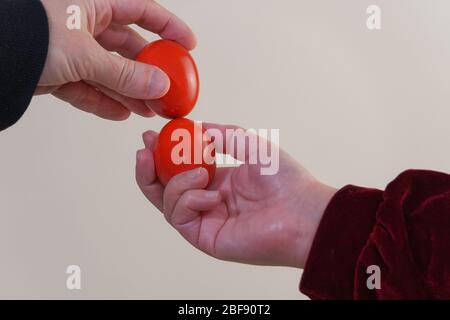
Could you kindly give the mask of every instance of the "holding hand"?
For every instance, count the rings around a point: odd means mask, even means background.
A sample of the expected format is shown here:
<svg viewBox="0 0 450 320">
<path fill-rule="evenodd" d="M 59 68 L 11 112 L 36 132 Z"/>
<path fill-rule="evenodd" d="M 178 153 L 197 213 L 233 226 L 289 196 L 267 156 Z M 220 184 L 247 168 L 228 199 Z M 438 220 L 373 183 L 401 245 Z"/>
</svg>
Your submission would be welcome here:
<svg viewBox="0 0 450 320">
<path fill-rule="evenodd" d="M 145 29 L 158 34 L 162 37 L 179 43 L 189 50 L 194 48 L 196 44 L 195 36 L 186 24 L 174 15 L 152 0 L 41 0 L 48 14 L 50 33 L 50 44 L 46 64 L 35 94 L 50 93 L 84 111 L 93 113 L 104 118 L 114 120 L 124 120 L 133 112 L 146 117 L 155 115 L 144 101 L 160 98 L 167 92 L 170 86 L 170 80 L 164 72 L 156 67 L 133 61 L 138 52 L 148 43 L 127 25 L 134 23 Z M 77 5 L 81 10 L 81 30 L 71 30 L 66 27 L 67 7 Z M 116 51 L 119 55 L 111 53 Z"/>
<path fill-rule="evenodd" d="M 210 255 L 219 259 L 261 265 L 271 265 L 303 267 L 323 212 L 336 190 L 319 182 L 285 152 L 280 152 L 279 172 L 274 175 L 261 175 L 261 164 L 250 164 L 246 159 L 242 159 L 245 163 L 238 167 L 218 168 L 214 179 L 207 189 L 208 175 L 206 169 L 198 169 L 180 174 L 171 179 L 166 188 L 158 181 L 155 172 L 153 153 L 158 134 L 152 131 L 143 134 L 145 149 L 137 152 L 136 176 L 137 182 L 144 195 L 162 212 L 169 223 L 192 245 Z M 220 130 L 226 138 L 226 129 L 236 129 L 236 127 L 211 124 L 203 124 L 206 130 L 212 128 Z M 235 152 L 224 150 L 232 156 L 236 156 Z"/>
</svg>

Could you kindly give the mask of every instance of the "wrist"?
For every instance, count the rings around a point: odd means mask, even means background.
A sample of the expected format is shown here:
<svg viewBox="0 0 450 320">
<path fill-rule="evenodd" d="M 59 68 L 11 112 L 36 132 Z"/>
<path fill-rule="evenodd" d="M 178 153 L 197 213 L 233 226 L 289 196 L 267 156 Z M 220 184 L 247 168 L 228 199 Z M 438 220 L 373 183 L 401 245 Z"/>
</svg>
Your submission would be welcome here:
<svg viewBox="0 0 450 320">
<path fill-rule="evenodd" d="M 301 224 L 299 227 L 300 232 L 296 244 L 296 248 L 297 256 L 295 262 L 295 267 L 300 268 L 304 268 L 320 223 L 328 205 L 338 190 L 335 188 L 322 183 L 316 180 L 307 185 L 302 192 L 301 196 L 303 204 L 299 207 L 299 211 L 297 213 L 301 218 L 299 219 Z"/>
</svg>

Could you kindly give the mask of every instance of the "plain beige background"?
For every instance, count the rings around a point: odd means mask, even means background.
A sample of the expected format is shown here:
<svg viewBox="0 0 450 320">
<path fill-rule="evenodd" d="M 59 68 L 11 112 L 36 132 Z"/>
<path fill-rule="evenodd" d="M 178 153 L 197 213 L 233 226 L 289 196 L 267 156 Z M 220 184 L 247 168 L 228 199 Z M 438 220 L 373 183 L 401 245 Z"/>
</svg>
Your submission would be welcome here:
<svg viewBox="0 0 450 320">
<path fill-rule="evenodd" d="M 237 124 L 248 127 L 281 129 L 281 145 L 319 178 L 337 188 L 349 183 L 382 188 L 404 169 L 420 167 L 450 172 L 450 19 L 450 2 L 446 0 L 347 0 L 343 1 L 253 0 L 167 0 L 161 2 L 185 19 L 199 36 L 199 46 L 193 53 L 198 63 L 202 84 L 200 101 L 190 118 Z M 271 298 L 305 298 L 297 291 L 301 271 L 287 268 L 255 267 L 217 261 L 195 250 L 167 225 L 155 208 L 142 196 L 134 182 L 135 151 L 142 146 L 140 134 L 147 129 L 160 129 L 164 122 L 160 119 L 144 119 L 134 116 L 124 123 L 107 122 L 76 110 L 52 97 L 36 97 L 23 119 L 15 126 L 0 134 L 1 157 L 0 174 L 0 298 Z M 371 32 L 366 29 L 366 7 L 376 3 L 382 7 L 382 31 Z M 71 263 L 82 267 L 82 291 L 67 291 L 65 269 Z"/>
</svg>

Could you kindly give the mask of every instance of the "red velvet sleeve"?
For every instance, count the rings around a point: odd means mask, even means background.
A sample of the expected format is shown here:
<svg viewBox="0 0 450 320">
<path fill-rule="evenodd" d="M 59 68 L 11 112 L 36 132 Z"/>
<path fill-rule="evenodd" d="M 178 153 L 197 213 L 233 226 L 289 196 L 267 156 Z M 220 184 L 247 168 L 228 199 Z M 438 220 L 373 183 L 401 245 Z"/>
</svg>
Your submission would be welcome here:
<svg viewBox="0 0 450 320">
<path fill-rule="evenodd" d="M 450 299 L 450 175 L 431 171 L 410 170 L 403 173 L 387 186 L 386 191 L 350 186 L 344 187 L 333 197 L 324 214 L 311 248 L 300 285 L 300 290 L 313 299 Z M 379 288 L 367 285 L 368 279 L 373 283 L 375 272 L 379 281 Z M 375 266 L 380 269 L 374 271 L 371 266 Z"/>
</svg>

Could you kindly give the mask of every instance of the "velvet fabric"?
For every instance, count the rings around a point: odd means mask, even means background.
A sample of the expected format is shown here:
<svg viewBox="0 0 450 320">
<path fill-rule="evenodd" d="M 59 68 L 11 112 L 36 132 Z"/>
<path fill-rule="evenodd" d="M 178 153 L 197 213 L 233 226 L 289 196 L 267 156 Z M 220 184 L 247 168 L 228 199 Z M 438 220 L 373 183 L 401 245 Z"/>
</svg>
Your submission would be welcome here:
<svg viewBox="0 0 450 320">
<path fill-rule="evenodd" d="M 308 258 L 300 285 L 300 290 L 313 299 L 450 299 L 450 175 L 437 172 L 421 170 L 410 170 L 403 173 L 387 186 L 385 191 L 365 188 L 349 185 L 338 191 L 327 207 L 317 232 Z M 381 288 L 373 288 L 367 285 L 367 281 L 374 273 L 370 266 L 378 266 Z"/>
</svg>

